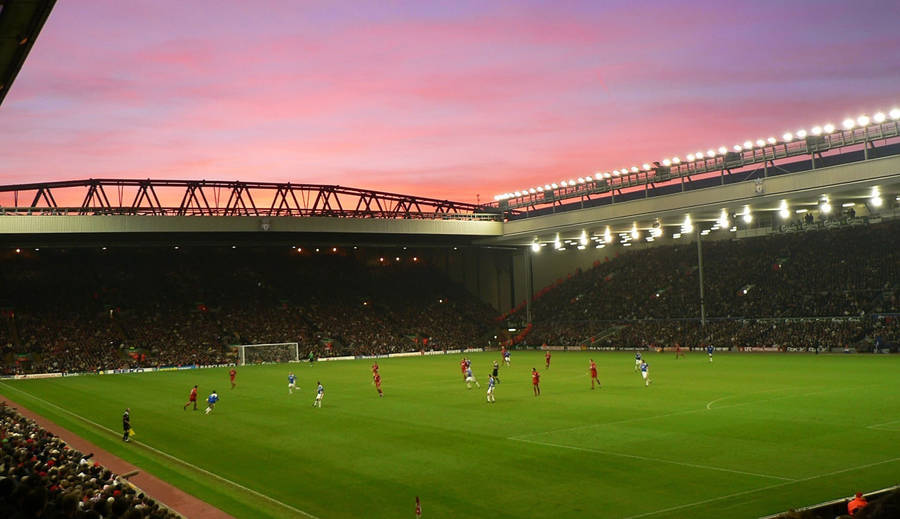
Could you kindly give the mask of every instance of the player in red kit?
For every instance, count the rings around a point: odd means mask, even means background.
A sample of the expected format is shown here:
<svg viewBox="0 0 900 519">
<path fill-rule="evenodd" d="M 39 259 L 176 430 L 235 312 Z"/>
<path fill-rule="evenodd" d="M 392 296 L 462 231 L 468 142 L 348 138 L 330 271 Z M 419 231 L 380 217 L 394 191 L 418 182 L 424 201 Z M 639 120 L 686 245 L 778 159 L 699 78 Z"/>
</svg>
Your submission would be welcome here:
<svg viewBox="0 0 900 519">
<path fill-rule="evenodd" d="M 372 365 L 371 369 L 372 369 L 373 376 L 379 373 L 379 366 L 377 362 L 376 362 Z"/>
<path fill-rule="evenodd" d="M 595 362 L 590 358 L 590 365 L 591 385 L 592 391 L 595 385 L 595 380 L 598 387 L 600 386 L 600 382 L 597 375 L 597 368 Z"/>
<path fill-rule="evenodd" d="M 551 353 L 548 349 L 545 354 L 545 368 L 549 370 L 551 359 Z"/>
<path fill-rule="evenodd" d="M 466 377 L 467 363 L 465 358 L 463 358 L 460 363 L 461 371 L 464 381 Z"/>
<path fill-rule="evenodd" d="M 198 387 L 196 384 L 192 389 L 189 396 L 189 400 L 184 406 L 184 411 L 193 402 L 193 410 L 197 411 L 197 401 Z"/>
<path fill-rule="evenodd" d="M 236 370 L 232 367 L 229 372 L 231 387 L 233 390 L 236 386 L 235 380 L 236 374 Z"/>
<path fill-rule="evenodd" d="M 541 392 L 539 384 L 540 380 L 540 376 L 539 372 L 537 372 L 536 368 L 532 368 L 532 378 L 533 390 L 534 396 L 539 396 Z"/>
<path fill-rule="evenodd" d="M 422 510 L 419 498 L 420 497 L 416 496 L 416 505 L 415 509 L 416 517 L 417 519 L 421 517 L 422 513 Z"/>
<path fill-rule="evenodd" d="M 675 357 L 676 361 L 679 357 L 684 357 L 684 353 L 680 344 L 676 342 L 675 351 Z"/>
<path fill-rule="evenodd" d="M 373 376 L 375 386 L 379 395 L 379 397 L 383 397 L 383 392 L 381 384 L 381 378 L 379 373 L 375 372 Z"/>
</svg>

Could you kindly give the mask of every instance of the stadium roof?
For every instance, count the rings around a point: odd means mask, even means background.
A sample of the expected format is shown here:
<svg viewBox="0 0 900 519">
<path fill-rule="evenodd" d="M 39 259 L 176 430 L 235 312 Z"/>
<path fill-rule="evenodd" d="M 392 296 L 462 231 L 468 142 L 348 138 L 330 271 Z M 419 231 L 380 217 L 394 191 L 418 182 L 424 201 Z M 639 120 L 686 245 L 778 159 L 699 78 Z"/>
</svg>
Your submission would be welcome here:
<svg viewBox="0 0 900 519">
<path fill-rule="evenodd" d="M 3 102 L 43 26 L 55 4 L 57 0 L 0 0 L 0 105 Z"/>
</svg>

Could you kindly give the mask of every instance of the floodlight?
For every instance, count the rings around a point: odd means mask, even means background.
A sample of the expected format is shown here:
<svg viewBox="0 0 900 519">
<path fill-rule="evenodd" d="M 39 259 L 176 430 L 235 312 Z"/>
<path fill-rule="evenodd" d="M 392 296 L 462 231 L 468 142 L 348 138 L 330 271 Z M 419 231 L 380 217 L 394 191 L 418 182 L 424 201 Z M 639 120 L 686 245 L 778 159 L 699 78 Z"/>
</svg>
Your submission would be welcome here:
<svg viewBox="0 0 900 519">
<path fill-rule="evenodd" d="M 695 160 L 695 156 L 692 154 L 688 154 L 687 156 L 687 160 L 689 161 L 693 161 Z M 702 156 L 701 157 L 702 159 Z"/>
<path fill-rule="evenodd" d="M 756 142 L 756 146 L 758 147 L 762 147 L 765 146 L 766 142 L 762 139 L 758 139 Z"/>
<path fill-rule="evenodd" d="M 829 123 L 829 124 L 824 125 L 823 129 L 825 133 L 832 133 L 835 131 L 835 127 L 834 125 Z"/>
<path fill-rule="evenodd" d="M 611 174 L 609 172 L 605 172 L 607 173 L 604 173 L 604 178 L 606 178 L 607 179 L 611 177 Z"/>
<path fill-rule="evenodd" d="M 620 174 L 619 170 L 614 170 L 613 173 L 614 176 L 619 176 Z"/>
<path fill-rule="evenodd" d="M 782 219 L 788 219 L 790 215 L 790 211 L 786 208 L 784 208 L 779 210 L 779 214 Z"/>
<path fill-rule="evenodd" d="M 703 157 L 703 152 L 701 151 L 699 151 L 695 153 L 695 158 L 696 156 L 697 160 L 701 160 Z"/>
<path fill-rule="evenodd" d="M 882 123 L 885 121 L 886 117 L 884 113 L 880 112 L 879 112 L 875 114 L 874 113 L 873 120 L 875 123 Z"/>
<path fill-rule="evenodd" d="M 678 239 L 682 236 L 681 233 L 674 233 L 672 237 L 674 239 Z"/>
<path fill-rule="evenodd" d="M 793 140 L 793 134 L 789 132 L 786 132 L 782 137 L 784 142 L 789 142 Z"/>
<path fill-rule="evenodd" d="M 870 121 L 869 117 L 865 115 L 862 115 L 857 118 L 857 123 L 861 126 L 863 127 L 869 125 Z"/>
<path fill-rule="evenodd" d="M 576 180 L 578 180 L 578 183 L 584 183 L 585 181 L 584 177 L 580 177 Z"/>
<path fill-rule="evenodd" d="M 747 212 L 742 215 L 742 219 L 745 223 L 749 223 L 748 224 L 752 222 L 752 214 L 748 212 Z"/>
<path fill-rule="evenodd" d="M 609 226 L 607 226 L 604 232 L 603 237 L 605 243 L 610 243 L 612 240 L 612 234 Z"/>
<path fill-rule="evenodd" d="M 521 192 L 519 191 L 515 191 L 514 195 L 517 197 L 521 196 Z"/>
<path fill-rule="evenodd" d="M 667 167 L 671 166 L 672 163 L 670 159 L 667 158 L 663 160 L 663 165 Z"/>
<path fill-rule="evenodd" d="M 719 217 L 717 221 L 719 227 L 724 228 L 729 227 L 730 222 L 729 221 L 728 215 L 725 209 L 722 209 Z"/>
<path fill-rule="evenodd" d="M 538 186 L 536 189 L 537 192 L 542 193 L 544 190 L 545 189 L 541 186 Z"/>
<path fill-rule="evenodd" d="M 672 161 L 673 164 L 679 164 L 681 161 L 681 159 L 677 156 L 673 158 Z"/>
<path fill-rule="evenodd" d="M 890 110 L 889 115 L 892 120 L 896 120 L 900 119 L 900 109 L 896 108 Z"/>
<path fill-rule="evenodd" d="M 831 212 L 832 208 L 831 204 L 827 201 L 823 201 L 819 206 L 820 210 L 823 214 L 828 214 Z"/>
<path fill-rule="evenodd" d="M 774 137 L 770 137 L 766 139 L 767 143 L 771 145 L 776 143 L 776 139 Z"/>
<path fill-rule="evenodd" d="M 634 166 L 633 165 L 630 169 L 631 172 L 633 173 L 637 173 L 639 171 L 638 167 Z"/>
<path fill-rule="evenodd" d="M 650 164 L 646 163 L 642 164 L 642 169 L 645 171 L 649 171 L 651 168 Z"/>
<path fill-rule="evenodd" d="M 554 240 L 554 247 L 558 250 L 562 248 L 562 246 L 559 235 L 557 232 L 555 239 Z"/>
<path fill-rule="evenodd" d="M 822 134 L 822 129 L 820 126 L 816 126 L 812 128 L 811 133 L 816 136 L 818 136 Z"/>
<path fill-rule="evenodd" d="M 552 189 L 556 189 L 560 186 L 558 184 L 554 183 L 551 184 Z"/>
<path fill-rule="evenodd" d="M 640 235 L 635 222 L 633 225 L 630 235 L 632 239 L 638 239 Z"/>
<path fill-rule="evenodd" d="M 717 151 L 718 151 L 718 154 L 722 155 L 726 154 L 727 150 L 728 149 L 724 146 L 720 146 Z M 709 154 L 711 150 L 706 153 Z"/>
<path fill-rule="evenodd" d="M 855 126 L 855 122 L 850 118 L 846 118 L 842 123 L 843 128 L 847 130 L 851 129 Z"/>
<path fill-rule="evenodd" d="M 535 253 L 540 251 L 540 246 L 538 242 L 537 241 L 533 241 L 535 242 L 532 242 L 531 247 L 532 252 L 536 252 Z"/>
<path fill-rule="evenodd" d="M 533 194 L 537 192 L 536 191 L 535 188 L 530 188 L 529 191 L 529 193 Z"/>
<path fill-rule="evenodd" d="M 873 196 L 870 200 L 872 206 L 877 208 L 882 206 L 883 202 L 883 200 L 881 196 Z"/>
<path fill-rule="evenodd" d="M 494 197 L 493 197 L 495 201 L 499 201 L 500 200 L 500 196 L 498 195 L 494 195 Z"/>
<path fill-rule="evenodd" d="M 739 145 L 735 145 L 734 147 L 733 145 L 733 150 L 738 153 L 742 151 L 742 147 Z"/>
<path fill-rule="evenodd" d="M 567 187 L 568 184 L 567 181 L 563 180 L 564 181 L 561 181 L 560 185 L 563 187 Z"/>
<path fill-rule="evenodd" d="M 570 179 L 569 182 L 570 185 L 574 185 L 575 184 L 575 180 L 574 179 Z"/>
<path fill-rule="evenodd" d="M 796 134 L 798 138 L 804 139 L 807 135 L 807 133 L 805 130 L 801 129 L 802 130 L 798 130 Z"/>
<path fill-rule="evenodd" d="M 588 241 L 586 232 L 584 231 L 582 231 L 582 233 L 579 239 L 579 243 L 582 245 L 586 245 Z"/>
<path fill-rule="evenodd" d="M 602 172 L 598 172 L 595 174 L 595 178 L 598 180 L 602 179 L 603 178 L 603 174 Z"/>
<path fill-rule="evenodd" d="M 752 149 L 753 145 L 752 141 L 748 141 L 750 140 L 743 142 L 743 149 L 747 150 Z"/>
</svg>

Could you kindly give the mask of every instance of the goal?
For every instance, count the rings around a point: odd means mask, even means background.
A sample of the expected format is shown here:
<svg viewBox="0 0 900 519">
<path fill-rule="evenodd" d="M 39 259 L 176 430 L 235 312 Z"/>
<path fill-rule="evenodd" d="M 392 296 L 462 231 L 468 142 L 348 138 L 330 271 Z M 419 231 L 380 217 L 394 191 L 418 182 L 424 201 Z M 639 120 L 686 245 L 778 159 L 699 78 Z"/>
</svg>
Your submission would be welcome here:
<svg viewBox="0 0 900 519">
<path fill-rule="evenodd" d="M 299 362 L 299 346 L 297 342 L 289 343 L 259 344 L 242 345 L 238 345 L 239 361 L 240 365 L 263 363 L 290 362 Z"/>
</svg>

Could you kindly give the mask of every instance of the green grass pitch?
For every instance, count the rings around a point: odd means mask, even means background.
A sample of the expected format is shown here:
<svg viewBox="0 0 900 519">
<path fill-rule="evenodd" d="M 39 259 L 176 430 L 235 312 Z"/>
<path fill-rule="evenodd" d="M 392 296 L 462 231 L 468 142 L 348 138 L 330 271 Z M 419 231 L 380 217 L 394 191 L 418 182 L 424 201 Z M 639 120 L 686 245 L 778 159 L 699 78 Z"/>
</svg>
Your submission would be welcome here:
<svg viewBox="0 0 900 519">
<path fill-rule="evenodd" d="M 460 355 L 379 359 L 386 397 L 378 398 L 371 381 L 370 360 L 294 365 L 238 367 L 237 389 L 229 389 L 227 369 L 219 369 L 1 382 L 0 392 L 173 484 L 241 518 L 317 517 L 321 518 L 414 517 L 414 496 L 421 496 L 424 517 L 549 518 L 553 517 L 666 518 L 754 517 L 900 483 L 900 356 L 765 354 L 716 354 L 713 364 L 700 352 L 675 361 L 673 353 L 647 353 L 653 384 L 644 387 L 630 353 L 555 352 L 550 370 L 543 369 L 543 353 L 513 352 L 511 368 L 501 367 L 495 405 L 484 402 L 489 364 L 499 353 L 471 354 L 481 389 L 466 390 L 459 368 Z M 199 384 L 201 397 L 217 389 L 222 399 L 212 415 L 181 410 L 192 385 Z M 136 443 L 121 443 L 121 412 L 130 406 Z M 588 357 L 596 360 L 603 389 L 590 390 Z M 529 372 L 533 366 L 541 370 L 543 395 L 533 398 Z M 316 379 L 326 387 L 323 409 L 312 408 Z M 301 392 L 289 396 L 286 378 L 291 369 L 298 375 Z"/>
</svg>

